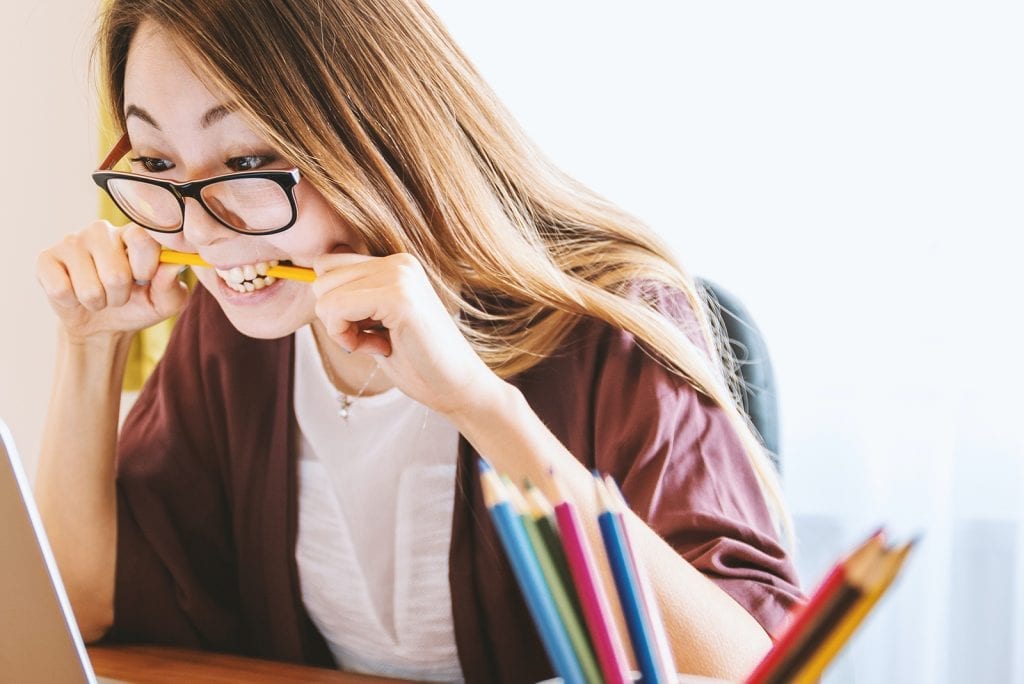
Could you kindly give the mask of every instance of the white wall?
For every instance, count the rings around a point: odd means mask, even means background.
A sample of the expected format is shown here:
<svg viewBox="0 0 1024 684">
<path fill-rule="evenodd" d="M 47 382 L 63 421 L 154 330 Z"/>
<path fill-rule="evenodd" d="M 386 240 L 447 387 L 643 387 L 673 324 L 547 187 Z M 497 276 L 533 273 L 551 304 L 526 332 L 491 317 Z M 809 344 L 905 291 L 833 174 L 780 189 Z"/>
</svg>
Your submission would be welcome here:
<svg viewBox="0 0 1024 684">
<path fill-rule="evenodd" d="M 0 293 L 0 415 L 9 425 L 31 472 L 34 468 L 52 372 L 55 321 L 35 280 L 35 257 L 43 248 L 57 241 L 63 233 L 84 227 L 94 214 L 95 188 L 88 176 L 98 159 L 87 64 L 96 0 L 25 1 L 3 3 L 0 12 L 0 126 L 3 154 L 0 173 L 4 283 Z"/>
</svg>

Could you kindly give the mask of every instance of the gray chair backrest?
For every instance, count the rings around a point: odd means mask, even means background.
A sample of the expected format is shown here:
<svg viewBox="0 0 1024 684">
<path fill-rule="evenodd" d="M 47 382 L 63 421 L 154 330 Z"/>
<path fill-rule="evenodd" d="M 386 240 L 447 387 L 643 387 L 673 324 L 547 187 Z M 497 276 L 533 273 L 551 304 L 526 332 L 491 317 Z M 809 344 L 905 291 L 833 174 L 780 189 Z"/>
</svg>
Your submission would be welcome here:
<svg viewBox="0 0 1024 684">
<path fill-rule="evenodd" d="M 777 469 L 781 472 L 778 403 L 773 370 L 767 346 L 759 329 L 747 309 L 738 298 L 717 284 L 707 279 L 697 278 L 698 282 L 719 304 L 723 323 L 733 352 L 738 362 L 738 369 L 742 385 L 741 398 L 746 411 L 768 450 Z"/>
</svg>

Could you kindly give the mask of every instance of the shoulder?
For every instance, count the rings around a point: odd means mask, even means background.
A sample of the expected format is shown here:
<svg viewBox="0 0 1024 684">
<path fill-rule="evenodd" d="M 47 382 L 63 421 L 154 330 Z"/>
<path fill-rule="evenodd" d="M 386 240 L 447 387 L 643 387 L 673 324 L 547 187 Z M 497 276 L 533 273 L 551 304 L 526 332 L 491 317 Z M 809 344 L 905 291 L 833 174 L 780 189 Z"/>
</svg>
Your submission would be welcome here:
<svg viewBox="0 0 1024 684">
<path fill-rule="evenodd" d="M 558 349 L 533 367 L 511 380 L 521 390 L 540 417 L 589 468 L 595 466 L 586 456 L 594 457 L 603 450 L 609 453 L 608 440 L 622 444 L 658 430 L 660 422 L 670 422 L 694 411 L 714 410 L 685 378 L 659 361 L 632 332 L 591 317 L 579 319 Z M 660 285 L 637 282 L 629 291 L 629 297 L 643 300 L 683 331 L 697 344 L 704 339 L 696 313 L 686 293 Z M 613 464 L 605 463 L 606 469 L 615 475 Z"/>
<path fill-rule="evenodd" d="M 594 319 L 581 320 L 559 350 L 516 380 L 531 406 L 571 453 L 587 467 L 612 475 L 620 485 L 632 509 L 682 556 L 726 590 L 770 631 L 800 596 L 793 567 L 778 539 L 771 514 L 747 451 L 727 412 L 680 375 L 657 360 L 631 332 Z M 692 337 L 701 334 L 697 316 L 685 293 L 657 288 L 641 294 Z"/>
<path fill-rule="evenodd" d="M 633 331 L 621 328 L 594 317 L 584 317 L 579 319 L 556 350 L 529 370 L 514 378 L 513 382 L 527 393 L 547 392 L 552 386 L 559 386 L 563 391 L 571 387 L 575 392 L 585 388 L 592 394 L 603 385 L 648 389 L 656 395 L 664 391 L 675 393 L 690 386 L 684 378 L 655 358 Z M 705 332 L 702 325 L 703 316 L 698 313 L 699 302 L 693 302 L 685 292 L 660 283 L 636 281 L 625 291 L 628 298 L 646 305 L 680 330 L 706 354 Z"/>
</svg>

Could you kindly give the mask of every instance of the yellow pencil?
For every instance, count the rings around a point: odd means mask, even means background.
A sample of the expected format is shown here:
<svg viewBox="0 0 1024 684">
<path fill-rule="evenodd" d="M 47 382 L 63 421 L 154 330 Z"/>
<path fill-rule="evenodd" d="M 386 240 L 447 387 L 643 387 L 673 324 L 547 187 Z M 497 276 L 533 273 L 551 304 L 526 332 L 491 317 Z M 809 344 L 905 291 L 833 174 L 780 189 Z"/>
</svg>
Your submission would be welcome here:
<svg viewBox="0 0 1024 684">
<path fill-rule="evenodd" d="M 279 265 L 268 268 L 267 275 L 276 278 L 309 282 L 315 281 L 316 275 L 312 269 L 300 267 Z M 164 249 L 160 255 L 159 261 L 165 263 L 210 268 L 211 266 L 196 253 L 185 253 Z"/>
<path fill-rule="evenodd" d="M 792 684 L 812 684 L 817 683 L 826 668 L 839 652 L 857 629 L 862 621 L 889 587 L 912 549 L 916 540 L 912 540 L 899 548 L 889 551 L 865 581 L 868 591 L 842 620 L 795 676 Z"/>
</svg>

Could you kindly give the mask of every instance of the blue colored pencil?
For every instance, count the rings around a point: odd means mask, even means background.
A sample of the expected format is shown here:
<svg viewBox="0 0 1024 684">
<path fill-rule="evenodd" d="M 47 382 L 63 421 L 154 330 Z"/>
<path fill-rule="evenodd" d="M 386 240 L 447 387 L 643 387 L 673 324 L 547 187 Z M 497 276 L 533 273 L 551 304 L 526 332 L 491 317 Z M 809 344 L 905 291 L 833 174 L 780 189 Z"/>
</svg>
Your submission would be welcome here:
<svg viewBox="0 0 1024 684">
<path fill-rule="evenodd" d="M 651 627 L 639 588 L 639 583 L 623 532 L 620 519 L 616 516 L 614 503 L 599 474 L 595 474 L 595 485 L 602 508 L 598 520 L 609 563 L 632 644 L 636 661 L 641 672 L 641 684 L 668 684 L 669 680 L 660 671 L 656 657 L 656 639 Z"/>
<path fill-rule="evenodd" d="M 485 503 L 494 521 L 498 534 L 549 658 L 557 674 L 567 684 L 584 684 L 585 679 L 568 636 L 518 515 L 511 507 L 497 473 L 481 458 L 479 465 Z"/>
<path fill-rule="evenodd" d="M 642 561 L 636 551 L 624 518 L 628 505 L 617 484 L 611 476 L 606 474 L 604 478 L 606 489 L 613 501 L 614 512 L 619 523 L 623 538 L 637 578 L 639 593 L 645 607 L 646 616 L 655 641 L 656 650 L 654 655 L 660 674 L 671 681 L 676 678 L 676 668 L 664 625 L 653 588 L 650 583 Z"/>
</svg>

